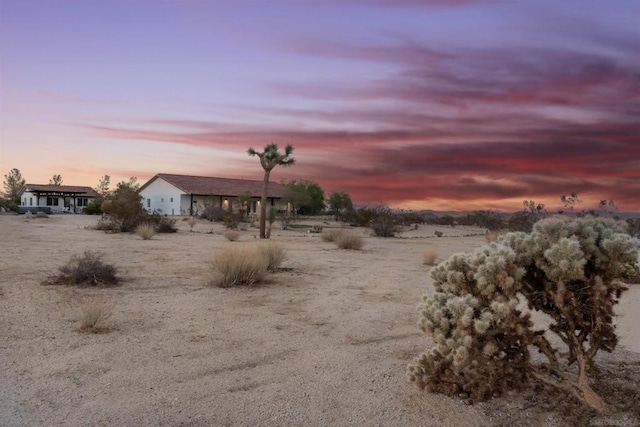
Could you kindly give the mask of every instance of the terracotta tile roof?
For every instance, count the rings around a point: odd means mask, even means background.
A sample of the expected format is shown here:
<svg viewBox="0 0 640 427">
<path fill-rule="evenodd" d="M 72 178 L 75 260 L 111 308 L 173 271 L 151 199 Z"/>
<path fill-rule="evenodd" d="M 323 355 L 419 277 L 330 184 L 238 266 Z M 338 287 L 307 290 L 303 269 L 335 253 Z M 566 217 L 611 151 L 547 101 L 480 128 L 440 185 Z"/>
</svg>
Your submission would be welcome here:
<svg viewBox="0 0 640 427">
<path fill-rule="evenodd" d="M 187 194 L 200 195 L 214 195 L 234 197 L 246 192 L 250 192 L 252 197 L 261 197 L 263 181 L 212 177 L 207 177 L 183 175 L 167 174 L 162 173 L 157 175 L 140 188 L 144 188 L 156 178 L 161 178 L 180 189 Z M 284 195 L 284 187 L 281 183 L 269 182 L 268 197 L 273 198 L 282 198 Z"/>
<path fill-rule="evenodd" d="M 27 184 L 21 189 L 21 193 L 26 191 L 53 194 L 58 194 L 73 195 L 83 197 L 98 197 L 98 195 L 93 188 L 86 186 L 51 185 L 49 184 L 45 185 L 39 184 Z"/>
</svg>

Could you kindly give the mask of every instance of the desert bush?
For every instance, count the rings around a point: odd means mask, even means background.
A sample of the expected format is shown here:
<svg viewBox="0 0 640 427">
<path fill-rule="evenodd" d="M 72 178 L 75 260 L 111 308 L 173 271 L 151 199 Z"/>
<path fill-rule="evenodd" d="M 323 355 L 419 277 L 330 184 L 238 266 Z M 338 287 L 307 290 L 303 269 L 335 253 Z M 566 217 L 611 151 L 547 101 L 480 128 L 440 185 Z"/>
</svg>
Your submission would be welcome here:
<svg viewBox="0 0 640 427">
<path fill-rule="evenodd" d="M 98 198 L 90 201 L 87 205 L 83 210 L 83 214 L 91 215 L 95 215 L 102 214 L 103 212 L 101 206 L 103 202 L 103 198 Z"/>
<path fill-rule="evenodd" d="M 640 238 L 640 217 L 638 218 L 629 218 L 626 220 L 627 226 L 627 231 L 631 236 L 638 237 Z"/>
<path fill-rule="evenodd" d="M 286 258 L 286 253 L 284 249 L 280 244 L 276 243 L 267 243 L 259 246 L 258 248 L 260 252 L 266 260 L 267 264 L 267 270 L 271 272 L 277 271 L 282 263 Z"/>
<path fill-rule="evenodd" d="M 45 212 L 41 211 L 37 211 L 35 215 L 35 218 L 41 219 L 45 218 L 49 218 L 49 215 Z"/>
<path fill-rule="evenodd" d="M 485 234 L 485 238 L 488 242 L 492 242 L 496 241 L 501 234 L 497 231 L 487 231 Z"/>
<path fill-rule="evenodd" d="M 212 201 L 208 201 L 204 203 L 204 208 L 200 214 L 200 218 L 208 220 L 212 222 L 216 221 L 217 222 L 222 221 L 225 211 L 221 206 Z"/>
<path fill-rule="evenodd" d="M 142 204 L 142 197 L 133 186 L 127 183 L 121 182 L 115 191 L 106 198 L 101 207 L 104 214 L 102 218 L 99 222 L 97 228 L 109 232 L 132 232 L 141 222 L 145 221 L 148 215 Z"/>
<path fill-rule="evenodd" d="M 171 218 L 154 213 L 151 217 L 151 221 L 155 224 L 155 231 L 159 233 L 173 233 L 177 232 L 176 220 Z"/>
<path fill-rule="evenodd" d="M 352 233 L 347 233 L 345 232 L 335 238 L 334 242 L 338 248 L 342 249 L 357 250 L 362 249 L 363 245 L 363 241 L 362 237 L 356 234 Z"/>
<path fill-rule="evenodd" d="M 154 226 L 150 223 L 142 223 L 137 226 L 135 230 L 135 234 L 142 238 L 144 240 L 148 240 L 152 238 L 155 234 L 155 230 Z"/>
<path fill-rule="evenodd" d="M 234 230 L 226 230 L 224 233 L 224 237 L 228 240 L 233 242 L 238 240 L 240 236 L 240 234 L 238 231 Z"/>
<path fill-rule="evenodd" d="M 435 232 L 434 230 L 434 235 L 437 237 L 441 237 L 443 236 L 443 232 L 436 230 Z"/>
<path fill-rule="evenodd" d="M 329 242 L 334 242 L 336 239 L 338 237 L 345 233 L 345 230 L 341 229 L 334 229 L 330 228 L 328 229 L 323 229 L 321 235 L 321 237 L 322 241 Z"/>
<path fill-rule="evenodd" d="M 420 328 L 433 336 L 435 346 L 420 356 L 409 368 L 409 378 L 420 387 L 451 395 L 466 395 L 475 400 L 485 399 L 512 389 L 518 389 L 535 380 L 567 392 L 596 410 L 605 410 L 604 401 L 590 388 L 588 374 L 595 365 L 594 358 L 599 349 L 612 352 L 617 342 L 613 320 L 613 308 L 625 288 L 621 281 L 638 273 L 638 242 L 624 232 L 623 225 L 611 220 L 595 218 L 578 219 L 564 218 L 549 218 L 536 223 L 532 233 L 509 233 L 498 240 L 469 254 L 455 255 L 431 270 L 436 292 L 432 297 L 425 296 L 420 306 Z M 523 297 L 529 308 L 547 314 L 553 321 L 547 331 L 558 336 L 568 351 L 555 348 L 545 335 L 545 329 L 535 330 L 529 314 L 518 309 L 519 299 Z M 533 364 L 529 347 L 536 349 L 547 361 L 543 364 Z M 563 356 L 568 364 L 577 363 L 577 376 L 560 360 Z"/>
<path fill-rule="evenodd" d="M 229 287 L 239 285 L 251 285 L 261 281 L 267 273 L 267 261 L 263 254 L 255 248 L 251 249 L 247 248 L 235 248 L 222 251 L 215 255 L 212 262 L 212 267 L 214 274 L 211 283 L 220 287 Z"/>
<path fill-rule="evenodd" d="M 428 265 L 430 266 L 435 265 L 438 255 L 437 253 L 433 251 L 428 250 L 423 253 L 423 264 Z"/>
<path fill-rule="evenodd" d="M 27 223 L 28 222 L 32 219 L 33 219 L 33 213 L 32 215 L 31 211 L 27 211 L 24 215 L 24 219 Z"/>
<path fill-rule="evenodd" d="M 196 225 L 197 221 L 198 220 L 194 217 L 190 217 L 189 219 L 188 217 L 187 223 L 190 227 L 190 230 L 193 231 L 193 227 Z"/>
<path fill-rule="evenodd" d="M 113 309 L 113 304 L 99 297 L 93 296 L 88 296 L 80 299 L 77 306 L 78 330 L 82 332 L 95 333 L 107 332 L 113 325 L 112 321 Z"/>
<path fill-rule="evenodd" d="M 68 285 L 70 284 L 95 286 L 100 285 L 113 285 L 118 283 L 117 270 L 115 266 L 103 262 L 103 253 L 86 250 L 82 256 L 73 255 L 68 263 L 58 269 L 60 274 L 44 282 L 44 284 L 59 285 Z"/>
</svg>

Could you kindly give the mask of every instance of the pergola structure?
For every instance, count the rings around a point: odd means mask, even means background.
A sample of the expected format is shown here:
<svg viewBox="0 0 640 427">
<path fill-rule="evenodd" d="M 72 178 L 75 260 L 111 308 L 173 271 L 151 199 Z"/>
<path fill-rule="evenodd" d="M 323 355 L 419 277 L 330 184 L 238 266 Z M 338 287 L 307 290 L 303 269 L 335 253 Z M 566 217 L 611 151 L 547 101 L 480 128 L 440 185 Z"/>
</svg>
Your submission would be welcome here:
<svg viewBox="0 0 640 427">
<path fill-rule="evenodd" d="M 63 203 L 61 211 L 65 211 L 65 208 L 71 208 L 75 209 L 78 205 L 78 199 L 93 199 L 100 196 L 91 187 L 79 186 L 54 185 L 26 184 L 20 191 L 21 200 L 29 192 L 31 196 L 28 198 L 35 197 L 35 203 L 31 200 L 23 201 L 20 206 L 21 210 L 30 210 L 28 208 L 50 206 L 59 206 L 59 200 L 62 199 Z M 42 205 L 41 198 L 47 198 Z M 55 200 L 57 201 L 54 203 L 50 201 Z"/>
</svg>

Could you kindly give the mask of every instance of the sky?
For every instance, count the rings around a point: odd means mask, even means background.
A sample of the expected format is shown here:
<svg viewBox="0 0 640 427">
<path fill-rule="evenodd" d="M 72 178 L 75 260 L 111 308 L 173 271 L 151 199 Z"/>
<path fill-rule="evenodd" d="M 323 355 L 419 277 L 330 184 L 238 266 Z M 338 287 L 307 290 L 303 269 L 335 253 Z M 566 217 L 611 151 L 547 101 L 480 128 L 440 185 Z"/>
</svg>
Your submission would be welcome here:
<svg viewBox="0 0 640 427">
<path fill-rule="evenodd" d="M 249 146 L 259 150 L 269 143 L 294 145 L 295 167 L 274 169 L 271 180 L 304 180 L 317 181 L 327 194 L 346 191 L 358 205 L 384 204 L 396 208 L 451 210 L 494 209 L 513 211 L 522 209 L 522 201 L 532 199 L 554 209 L 561 206 L 560 195 L 577 192 L 585 209 L 594 208 L 601 199 L 613 200 L 621 211 L 640 211 L 640 1 L 632 0 L 163 0 L 0 0 L 0 173 L 18 168 L 28 183 L 47 183 L 54 174 L 62 174 L 63 184 L 96 186 L 101 176 L 109 175 L 113 183 L 135 176 L 143 183 L 159 172 L 262 180 L 260 161 L 247 155 Z"/>
</svg>

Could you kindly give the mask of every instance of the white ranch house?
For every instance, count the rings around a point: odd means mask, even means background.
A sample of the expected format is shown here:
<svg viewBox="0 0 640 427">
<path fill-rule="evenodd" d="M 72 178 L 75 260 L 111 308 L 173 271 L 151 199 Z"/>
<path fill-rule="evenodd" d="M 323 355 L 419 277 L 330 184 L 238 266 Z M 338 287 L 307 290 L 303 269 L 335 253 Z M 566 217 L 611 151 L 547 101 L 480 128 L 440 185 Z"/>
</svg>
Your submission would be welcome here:
<svg viewBox="0 0 640 427">
<path fill-rule="evenodd" d="M 25 184 L 19 192 L 20 202 L 18 209 L 18 213 L 25 213 L 28 211 L 35 213 L 39 211 L 50 213 L 82 213 L 85 207 L 93 200 L 100 196 L 91 187 L 81 186 L 28 184 Z"/>
<path fill-rule="evenodd" d="M 206 203 L 213 203 L 219 207 L 226 209 L 233 208 L 237 203 L 237 197 L 246 194 L 250 194 L 249 213 L 258 213 L 260 209 L 260 203 L 263 181 L 251 180 L 169 174 L 161 173 L 156 175 L 143 185 L 139 190 L 144 208 L 148 211 L 166 215 L 198 215 L 204 208 Z M 273 206 L 280 205 L 284 195 L 284 186 L 278 183 L 270 182 L 268 190 L 268 205 Z"/>
</svg>

